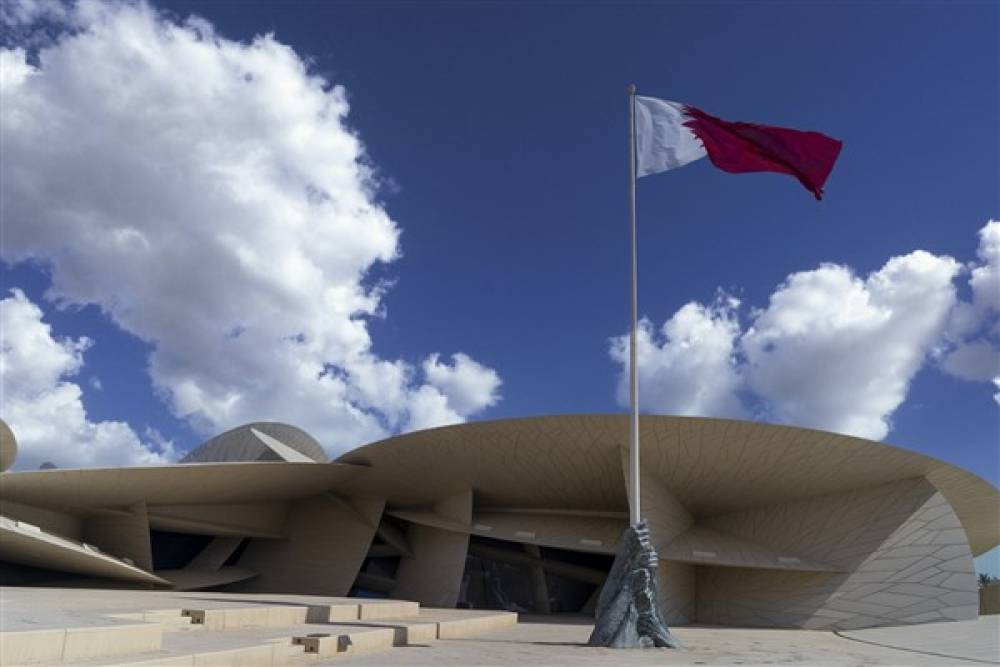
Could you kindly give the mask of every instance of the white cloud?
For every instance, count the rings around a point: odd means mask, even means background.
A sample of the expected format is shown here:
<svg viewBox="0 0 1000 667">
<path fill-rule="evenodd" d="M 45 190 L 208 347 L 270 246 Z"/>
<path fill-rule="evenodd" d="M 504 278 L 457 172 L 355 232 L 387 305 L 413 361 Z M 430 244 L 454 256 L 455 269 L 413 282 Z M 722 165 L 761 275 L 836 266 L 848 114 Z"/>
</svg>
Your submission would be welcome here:
<svg viewBox="0 0 1000 667">
<path fill-rule="evenodd" d="M 88 338 L 58 340 L 52 337 L 51 327 L 42 320 L 43 312 L 19 290 L 13 290 L 12 295 L 0 301 L 0 411 L 17 437 L 19 448 L 15 466 L 19 469 L 34 469 L 47 460 L 61 467 L 132 465 L 152 465 L 165 463 L 173 454 L 172 450 L 145 445 L 127 423 L 117 421 L 92 422 L 88 418 L 82 402 L 82 392 L 79 385 L 66 379 L 78 374 L 83 365 L 83 355 L 92 343 Z"/>
<path fill-rule="evenodd" d="M 979 232 L 979 243 L 977 254 L 980 262 L 971 264 L 969 283 L 972 294 L 971 303 L 961 303 L 955 309 L 941 356 L 941 369 L 948 373 L 965 380 L 983 382 L 991 382 L 1000 389 L 1000 221 L 990 220 Z M 1000 391 L 994 395 L 994 400 L 1000 403 Z"/>
<path fill-rule="evenodd" d="M 737 416 L 745 410 L 763 419 L 879 439 L 888 433 L 893 413 L 905 399 L 911 381 L 943 335 L 957 300 L 953 281 L 961 266 L 952 259 L 920 251 L 890 259 L 881 269 L 862 279 L 846 267 L 827 263 L 814 270 L 792 274 L 773 293 L 766 308 L 752 312 L 750 326 L 741 330 L 733 302 L 705 306 L 695 303 L 686 304 L 664 324 L 662 340 L 653 339 L 651 323 L 644 321 L 639 336 L 640 393 L 643 407 L 658 412 L 712 416 Z M 622 367 L 618 397 L 623 405 L 627 404 L 627 337 L 613 339 L 610 354 Z M 741 407 L 741 396 L 748 407 Z"/>
<path fill-rule="evenodd" d="M 32 24 L 40 20 L 47 20 L 61 22 L 69 22 L 72 17 L 66 5 L 59 0 L 18 0 L 0 4 L 0 17 L 5 25 L 15 29 L 19 27 Z"/>
<path fill-rule="evenodd" d="M 637 359 L 639 371 L 640 405 L 644 410 L 683 415 L 696 415 L 739 418 L 744 412 L 736 394 L 741 381 L 736 368 L 735 343 L 740 330 L 735 311 L 739 302 L 722 294 L 714 305 L 706 306 L 696 303 L 686 304 L 664 323 L 658 335 L 650 321 L 644 318 L 639 324 L 637 339 Z M 627 335 L 612 339 L 610 351 L 612 358 L 622 366 L 617 393 L 619 403 L 628 406 L 629 394 L 627 369 L 629 362 L 629 339 Z"/>
<path fill-rule="evenodd" d="M 1000 377 L 1000 350 L 986 340 L 979 339 L 958 345 L 942 362 L 942 368 L 947 372 L 957 377 L 970 381 L 989 382 L 996 378 Z"/>
<path fill-rule="evenodd" d="M 449 407 L 447 397 L 439 391 L 429 385 L 423 385 L 412 397 L 410 409 L 410 417 L 414 430 L 455 423 L 461 421 L 461 417 L 456 414 L 454 410 Z"/>
<path fill-rule="evenodd" d="M 366 320 L 381 313 L 382 287 L 370 285 L 370 269 L 398 257 L 399 228 L 375 198 L 378 187 L 357 134 L 347 124 L 347 92 L 324 81 L 290 48 L 268 35 L 243 44 L 220 37 L 203 19 L 176 24 L 145 4 L 82 2 L 67 9 L 61 20 L 72 28 L 41 48 L 35 61 L 18 47 L 2 51 L 4 112 L 0 126 L 4 143 L 5 261 L 41 260 L 51 267 L 52 286 L 47 296 L 57 305 L 96 304 L 120 327 L 153 345 L 148 372 L 175 414 L 188 420 L 205 434 L 255 419 L 282 419 L 311 431 L 334 454 L 398 429 L 464 419 L 496 402 L 483 383 L 452 392 L 404 361 L 382 359 L 373 348 Z M 434 391 L 444 397 L 443 409 L 430 410 Z"/>
<path fill-rule="evenodd" d="M 978 251 L 978 255 L 982 263 L 971 270 L 970 282 L 973 292 L 973 302 L 977 309 L 984 313 L 996 312 L 1000 311 L 1000 220 L 990 220 L 979 232 L 980 241 Z"/>
<path fill-rule="evenodd" d="M 144 429 L 143 436 L 144 440 L 155 448 L 157 451 L 162 452 L 163 457 L 170 461 L 175 461 L 181 459 L 184 452 L 178 450 L 173 440 L 167 438 L 157 429 L 148 426 Z"/>
<path fill-rule="evenodd" d="M 500 399 L 498 392 L 501 380 L 495 371 L 480 364 L 463 353 L 457 353 L 452 356 L 452 365 L 439 361 L 439 354 L 433 354 L 423 361 L 422 368 L 427 383 L 412 395 L 409 408 L 410 426 L 413 430 L 461 422 L 470 414 L 497 403 Z"/>
<path fill-rule="evenodd" d="M 457 415 L 464 416 L 481 409 L 485 406 L 492 406 L 500 400 L 497 392 L 502 382 L 495 371 L 480 364 L 463 353 L 457 353 L 452 356 L 452 365 L 439 361 L 439 354 L 430 355 L 423 363 L 422 368 L 428 384 L 446 397 L 448 405 Z"/>
<path fill-rule="evenodd" d="M 889 431 L 891 415 L 906 397 L 909 384 L 940 337 L 956 299 L 952 280 L 960 268 L 954 260 L 920 251 L 890 259 L 883 268 L 862 280 L 844 266 L 825 265 L 815 270 L 793 274 L 772 294 L 768 307 L 759 314 L 740 342 L 746 358 L 744 370 L 749 388 L 764 402 L 769 417 L 778 421 L 877 439 L 883 438 Z"/>
</svg>

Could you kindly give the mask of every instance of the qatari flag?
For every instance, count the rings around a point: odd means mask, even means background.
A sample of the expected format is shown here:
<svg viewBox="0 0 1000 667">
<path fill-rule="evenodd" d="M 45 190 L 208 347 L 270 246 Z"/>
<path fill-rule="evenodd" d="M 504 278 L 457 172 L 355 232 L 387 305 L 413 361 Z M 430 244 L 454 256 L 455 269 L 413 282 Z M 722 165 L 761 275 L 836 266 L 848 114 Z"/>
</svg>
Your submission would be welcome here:
<svg viewBox="0 0 1000 667">
<path fill-rule="evenodd" d="M 789 174 L 795 177 L 818 199 L 822 198 L 822 190 L 842 147 L 842 142 L 820 133 L 749 123 L 723 120 L 692 106 L 655 98 L 635 96 L 637 177 L 643 176 L 680 167 L 707 155 L 716 167 L 730 173 L 740 173 L 768 171 Z"/>
</svg>

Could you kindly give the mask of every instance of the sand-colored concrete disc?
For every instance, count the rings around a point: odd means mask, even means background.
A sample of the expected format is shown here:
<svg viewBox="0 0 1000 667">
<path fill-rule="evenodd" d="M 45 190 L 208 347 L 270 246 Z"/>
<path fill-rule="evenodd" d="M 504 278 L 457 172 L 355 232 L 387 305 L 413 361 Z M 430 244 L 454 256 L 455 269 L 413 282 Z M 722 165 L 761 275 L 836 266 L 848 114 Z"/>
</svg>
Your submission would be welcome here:
<svg viewBox="0 0 1000 667">
<path fill-rule="evenodd" d="M 11 467 L 16 458 L 17 450 L 17 444 L 13 433 L 9 426 L 2 420 L 0 420 L 0 471 L 4 471 Z"/>
</svg>

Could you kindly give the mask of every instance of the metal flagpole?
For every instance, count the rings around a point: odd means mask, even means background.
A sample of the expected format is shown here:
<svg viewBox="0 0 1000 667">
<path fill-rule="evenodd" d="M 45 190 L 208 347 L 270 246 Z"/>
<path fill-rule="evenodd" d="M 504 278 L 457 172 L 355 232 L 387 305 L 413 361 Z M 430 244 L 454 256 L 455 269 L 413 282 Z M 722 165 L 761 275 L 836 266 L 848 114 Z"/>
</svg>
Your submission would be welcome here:
<svg viewBox="0 0 1000 667">
<path fill-rule="evenodd" d="M 636 220 L 636 154 L 635 97 L 637 89 L 634 83 L 628 87 L 630 109 L 629 132 L 629 166 L 630 170 L 629 191 L 630 239 L 631 263 L 631 321 L 630 344 L 630 397 L 631 419 L 629 447 L 629 478 L 630 522 L 633 526 L 638 525 L 641 520 L 640 503 L 639 456 L 639 418 L 638 395 L 637 354 L 637 243 Z"/>
<path fill-rule="evenodd" d="M 679 646 L 664 623 L 659 609 L 656 579 L 657 558 L 646 529 L 640 529 L 642 518 L 640 507 L 640 474 L 637 347 L 637 255 L 636 188 L 637 171 L 636 86 L 632 83 L 627 90 L 629 98 L 629 203 L 631 286 L 630 377 L 630 431 L 628 465 L 628 489 L 630 508 L 630 525 L 616 551 L 615 559 L 598 601 L 595 624 L 587 645 L 614 648 L 675 647 Z M 645 574 L 644 578 L 636 578 L 635 574 Z"/>
</svg>

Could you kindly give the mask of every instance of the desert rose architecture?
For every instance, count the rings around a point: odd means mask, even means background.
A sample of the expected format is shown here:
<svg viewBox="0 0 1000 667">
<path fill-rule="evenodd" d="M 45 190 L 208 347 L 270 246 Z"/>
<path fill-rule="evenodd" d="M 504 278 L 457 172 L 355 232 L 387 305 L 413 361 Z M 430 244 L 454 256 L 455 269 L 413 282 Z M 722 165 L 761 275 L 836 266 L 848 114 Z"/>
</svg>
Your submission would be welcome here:
<svg viewBox="0 0 1000 667">
<path fill-rule="evenodd" d="M 472 423 L 411 433 L 363 446 L 331 462 L 318 442 L 296 427 L 278 423 L 252 423 L 211 438 L 175 466 L 4 472 L 0 480 L 0 583 L 7 585 L 66 585 L 393 597 L 435 606 L 505 609 L 540 613 L 591 612 L 628 519 L 624 447 L 628 426 L 625 415 L 569 415 Z M 825 629 L 846 629 L 976 618 L 979 603 L 973 558 L 1000 543 L 1000 494 L 991 484 L 953 465 L 886 444 L 813 430 L 721 419 L 643 416 L 642 504 L 660 560 L 661 603 L 667 622 Z M 16 436 L 0 421 L 0 463 L 6 470 L 16 458 Z"/>
</svg>

